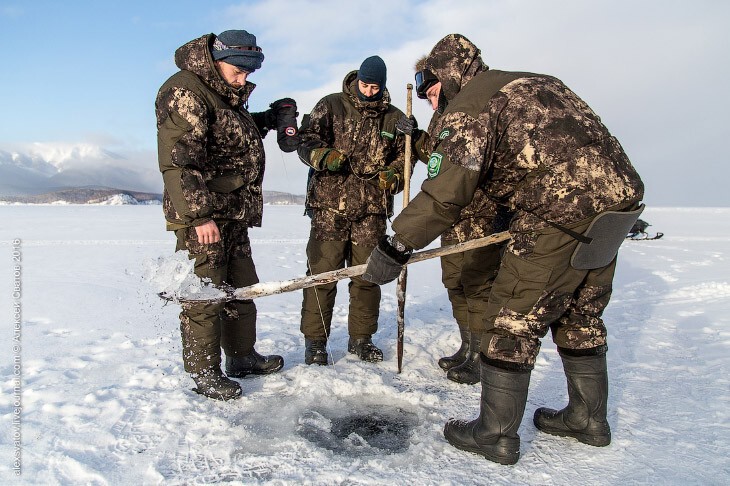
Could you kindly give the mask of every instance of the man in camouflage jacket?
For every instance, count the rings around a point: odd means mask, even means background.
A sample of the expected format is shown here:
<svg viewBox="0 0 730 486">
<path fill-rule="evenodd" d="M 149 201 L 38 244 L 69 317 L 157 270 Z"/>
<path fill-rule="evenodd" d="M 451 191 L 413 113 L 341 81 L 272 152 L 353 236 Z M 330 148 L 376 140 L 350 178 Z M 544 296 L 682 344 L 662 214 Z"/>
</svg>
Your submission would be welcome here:
<svg viewBox="0 0 730 486">
<path fill-rule="evenodd" d="M 387 217 L 393 213 L 393 194 L 400 192 L 404 185 L 404 136 L 396 134 L 395 123 L 404 114 L 390 103 L 390 96 L 386 88 L 386 67 L 381 57 L 373 56 L 364 61 L 359 70 L 348 73 L 344 78 L 342 92 L 328 95 L 319 101 L 311 111 L 308 124 L 301 131 L 300 159 L 311 168 L 307 191 L 307 211 L 311 216 L 311 231 L 307 247 L 308 275 L 364 263 L 380 237 L 385 234 Z M 348 350 L 364 361 L 382 361 L 382 351 L 372 343 L 372 336 L 377 330 L 381 292 L 379 287 L 356 276 L 349 284 L 350 302 L 348 320 L 349 341 Z M 336 282 L 304 290 L 301 330 L 305 337 L 305 363 L 328 364 L 326 345 L 329 336 L 336 291 Z"/>
<path fill-rule="evenodd" d="M 258 282 L 247 227 L 260 226 L 262 217 L 262 181 L 264 173 L 264 149 L 262 139 L 270 129 L 276 129 L 282 112 L 296 112 L 294 101 L 290 99 L 276 101 L 266 112 L 252 113 L 247 112 L 248 99 L 255 86 L 245 78 L 261 66 L 263 55 L 254 36 L 243 30 L 230 30 L 217 35 L 209 34 L 188 42 L 175 51 L 175 61 L 180 70 L 166 81 L 159 90 L 156 101 L 159 164 L 164 180 L 163 208 L 168 230 L 175 231 L 178 250 L 188 250 L 190 258 L 195 260 L 195 274 L 217 285 L 247 286 Z M 226 353 L 226 371 L 229 377 L 271 373 L 281 369 L 284 360 L 279 356 L 262 356 L 255 351 L 256 329 L 256 307 L 252 300 L 230 304 L 183 304 L 180 316 L 184 367 L 196 383 L 198 393 L 217 399 L 238 398 L 241 394 L 241 386 L 221 373 L 221 346 Z"/>
<path fill-rule="evenodd" d="M 620 145 L 585 102 L 553 76 L 488 70 L 476 46 L 463 36 L 453 33 L 435 44 L 424 65 L 436 81 L 419 87 L 433 103 L 445 108 L 438 127 L 438 144 L 429 158 L 428 177 L 418 195 L 393 222 L 394 237 L 383 239 L 370 258 L 365 277 L 380 284 L 395 278 L 411 249 L 423 248 L 456 220 L 479 186 L 496 202 L 515 212 L 509 228 L 512 234 L 491 292 L 485 317 L 490 327 L 481 340 L 482 363 L 481 370 L 482 394 L 480 416 L 473 421 L 449 421 L 443 431 L 450 444 L 503 464 L 513 464 L 519 459 L 519 425 L 524 411 L 531 372 L 540 347 L 540 339 L 550 329 L 563 363 L 568 383 L 569 406 L 560 411 L 539 407 L 533 420 L 537 427 L 550 434 L 573 437 L 593 446 L 610 444 L 610 428 L 606 419 L 608 384 L 606 368 L 606 330 L 601 317 L 610 297 L 616 261 L 614 251 L 611 262 L 597 268 L 578 268 L 570 262 L 579 238 L 599 216 L 632 213 L 644 195 L 643 183 Z"/>
</svg>

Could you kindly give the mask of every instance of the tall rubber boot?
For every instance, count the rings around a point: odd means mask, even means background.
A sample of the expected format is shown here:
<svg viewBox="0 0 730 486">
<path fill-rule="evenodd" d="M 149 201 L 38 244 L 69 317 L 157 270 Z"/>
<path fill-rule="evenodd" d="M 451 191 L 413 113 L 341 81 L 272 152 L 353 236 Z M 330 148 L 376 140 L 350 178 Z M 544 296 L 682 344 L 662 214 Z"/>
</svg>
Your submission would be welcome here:
<svg viewBox="0 0 730 486">
<path fill-rule="evenodd" d="M 454 355 L 439 358 L 438 364 L 445 372 L 461 364 L 466 360 L 468 356 L 470 337 L 470 333 L 468 329 L 459 329 L 461 340 L 461 345 Z"/>
<path fill-rule="evenodd" d="M 535 425 L 539 430 L 554 435 L 572 437 L 586 444 L 599 447 L 610 445 L 611 439 L 610 427 L 607 421 L 607 409 L 608 383 L 605 353 L 599 355 L 575 357 L 560 352 L 567 381 L 569 402 L 566 408 L 559 411 L 544 407 L 536 409 L 533 420 Z"/>
<path fill-rule="evenodd" d="M 482 388 L 479 417 L 472 421 L 451 420 L 445 424 L 444 435 L 448 442 L 456 448 L 478 454 L 493 462 L 505 465 L 516 464 L 520 455 L 520 439 L 517 432 L 523 416 L 527 398 L 531 371 L 508 371 L 482 362 L 481 367 L 481 378 Z"/>
<path fill-rule="evenodd" d="M 448 370 L 447 375 L 448 379 L 458 383 L 467 384 L 477 384 L 480 380 L 480 367 L 481 363 L 480 354 L 480 345 L 482 334 L 481 332 L 470 332 L 469 345 L 469 350 L 466 358 L 464 362 Z"/>
</svg>

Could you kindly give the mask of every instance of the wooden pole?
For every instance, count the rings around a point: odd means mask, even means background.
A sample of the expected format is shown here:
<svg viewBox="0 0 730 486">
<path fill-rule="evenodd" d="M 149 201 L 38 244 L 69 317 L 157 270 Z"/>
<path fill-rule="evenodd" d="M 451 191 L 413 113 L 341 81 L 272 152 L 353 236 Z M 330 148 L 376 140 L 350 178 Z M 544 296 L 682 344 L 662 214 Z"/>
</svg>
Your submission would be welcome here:
<svg viewBox="0 0 730 486">
<path fill-rule="evenodd" d="M 325 284 L 361 275 L 365 272 L 367 265 L 362 264 L 323 273 L 286 280 L 254 284 L 250 286 L 238 288 L 219 288 L 222 296 L 211 298 L 206 297 L 198 298 L 187 296 L 172 295 L 161 293 L 160 297 L 168 301 L 179 303 L 217 303 L 244 300 L 250 300 L 262 297 L 279 294 Z M 485 237 L 464 242 L 414 253 L 408 261 L 408 265 L 430 259 L 495 244 L 508 240 L 510 236 L 508 230 Z"/>
<path fill-rule="evenodd" d="M 405 321 L 404 316 L 405 310 L 407 283 L 407 267 L 404 266 L 397 280 L 397 290 L 396 292 L 398 305 L 397 312 L 397 367 L 399 375 L 402 370 L 403 353 L 404 345 L 404 335 Z M 405 139 L 404 187 L 403 192 L 403 208 L 406 208 L 410 199 L 410 190 L 412 147 L 412 138 L 411 134 L 406 134 Z M 407 92 L 406 116 L 410 117 L 412 113 L 412 92 L 413 88 L 412 84 L 407 83 Z"/>
</svg>

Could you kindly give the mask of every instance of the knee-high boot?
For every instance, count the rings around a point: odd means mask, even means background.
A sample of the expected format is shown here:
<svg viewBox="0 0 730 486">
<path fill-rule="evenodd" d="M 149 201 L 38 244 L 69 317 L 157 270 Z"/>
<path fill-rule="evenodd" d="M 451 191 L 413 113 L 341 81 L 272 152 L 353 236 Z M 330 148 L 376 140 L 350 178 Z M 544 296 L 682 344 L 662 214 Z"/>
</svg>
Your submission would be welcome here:
<svg viewBox="0 0 730 486">
<path fill-rule="evenodd" d="M 607 408 L 608 386 L 607 370 L 605 353 L 589 356 L 571 356 L 562 351 L 560 353 L 566 375 L 569 401 L 568 406 L 559 411 L 544 407 L 536 409 L 533 420 L 535 425 L 539 430 L 553 435 L 573 437 L 583 443 L 594 446 L 608 446 L 611 441 L 610 427 L 607 421 Z"/>
<path fill-rule="evenodd" d="M 467 329 L 460 329 L 461 343 L 460 347 L 456 352 L 456 353 L 450 356 L 443 357 L 438 360 L 438 364 L 443 370 L 447 371 L 463 363 L 468 358 L 469 352 L 469 347 L 471 332 Z"/>
<path fill-rule="evenodd" d="M 469 341 L 469 349 L 465 360 L 460 364 L 451 368 L 447 372 L 447 378 L 458 383 L 467 384 L 475 384 L 479 382 L 480 378 L 480 346 L 482 333 L 471 331 Z"/>
<path fill-rule="evenodd" d="M 516 464 L 520 455 L 520 439 L 517 433 L 525 408 L 531 371 L 509 371 L 481 362 L 481 376 L 482 390 L 479 417 L 469 422 L 451 419 L 445 426 L 444 435 L 448 442 L 457 448 L 481 455 L 491 461 L 506 465 Z"/>
</svg>

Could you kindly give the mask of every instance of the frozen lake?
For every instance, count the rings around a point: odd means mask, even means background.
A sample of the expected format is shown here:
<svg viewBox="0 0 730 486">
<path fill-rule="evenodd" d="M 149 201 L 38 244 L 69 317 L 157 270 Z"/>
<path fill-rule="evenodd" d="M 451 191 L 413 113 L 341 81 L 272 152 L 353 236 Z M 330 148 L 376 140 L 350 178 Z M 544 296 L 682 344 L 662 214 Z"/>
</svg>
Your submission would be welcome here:
<svg viewBox="0 0 730 486">
<path fill-rule="evenodd" d="M 347 353 L 347 283 L 341 281 L 330 342 L 336 363 L 328 368 L 303 365 L 303 339 L 299 331 L 301 291 L 258 299 L 258 351 L 284 355 L 285 367 L 278 375 L 241 379 L 244 397 L 224 404 L 196 395 L 181 363 L 177 305 L 165 305 L 142 278 L 146 263 L 172 255 L 175 238 L 165 230 L 161 206 L 0 206 L 0 296 L 5 313 L 0 329 L 4 349 L 0 356 L 0 477 L 4 484 L 182 484 L 215 482 L 301 484 L 729 484 L 730 475 L 730 208 L 648 208 L 641 217 L 651 223 L 650 233 L 665 232 L 663 240 L 625 243 L 621 250 L 613 298 L 604 316 L 609 332 L 609 418 L 614 440 L 608 448 L 596 448 L 540 433 L 531 425 L 534 409 L 543 405 L 562 408 L 566 395 L 565 379 L 555 347 L 547 336 L 532 377 L 528 403 L 520 430 L 522 459 L 515 466 L 503 467 L 449 446 L 441 432 L 450 417 L 475 418 L 481 387 L 450 383 L 435 362 L 456 349 L 459 339 L 435 259 L 409 266 L 404 369 L 396 373 L 395 284 L 384 286 L 379 332 L 373 338 L 386 354 L 384 363 L 363 363 Z M 263 227 L 250 230 L 254 255 L 261 282 L 304 276 L 308 221 L 301 206 L 265 206 Z M 14 420 L 22 425 L 22 476 L 15 478 Z M 22 378 L 21 413 L 16 414 L 14 387 L 18 362 Z M 14 302 L 21 302 L 22 322 L 13 329 Z M 14 283 L 21 283 L 20 300 L 14 295 Z M 13 250 L 20 252 L 21 262 L 13 262 Z"/>
</svg>

